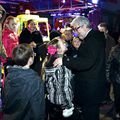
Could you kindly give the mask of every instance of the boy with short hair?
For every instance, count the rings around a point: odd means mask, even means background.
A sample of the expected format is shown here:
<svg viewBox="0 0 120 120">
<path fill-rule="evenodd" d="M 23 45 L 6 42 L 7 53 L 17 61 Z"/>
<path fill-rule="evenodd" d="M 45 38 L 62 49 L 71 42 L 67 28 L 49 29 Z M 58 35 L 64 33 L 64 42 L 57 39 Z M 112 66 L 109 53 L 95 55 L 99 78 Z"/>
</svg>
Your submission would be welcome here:
<svg viewBox="0 0 120 120">
<path fill-rule="evenodd" d="M 35 54 L 34 54 L 33 50 L 30 46 L 29 44 L 21 44 L 14 48 L 13 53 L 13 60 L 15 64 L 14 66 L 10 66 L 6 69 L 8 69 L 8 73 L 5 82 L 5 84 L 3 92 L 4 110 L 3 109 L 4 115 L 4 120 L 44 120 L 44 111 L 45 107 L 44 94 L 44 87 L 43 82 L 36 72 L 31 69 L 30 70 L 30 66 L 33 64 Z"/>
</svg>

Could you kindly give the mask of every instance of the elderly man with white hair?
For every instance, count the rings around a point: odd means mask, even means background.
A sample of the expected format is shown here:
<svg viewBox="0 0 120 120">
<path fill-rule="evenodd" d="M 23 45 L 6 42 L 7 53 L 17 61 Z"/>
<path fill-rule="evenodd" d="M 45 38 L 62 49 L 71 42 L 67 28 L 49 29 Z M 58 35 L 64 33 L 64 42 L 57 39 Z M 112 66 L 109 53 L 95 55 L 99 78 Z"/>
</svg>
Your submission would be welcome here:
<svg viewBox="0 0 120 120">
<path fill-rule="evenodd" d="M 68 56 L 64 56 L 63 60 L 60 58 L 55 60 L 54 62 L 54 66 L 64 65 L 75 72 L 74 82 L 75 82 L 74 86 L 75 90 L 74 94 L 75 98 L 75 104 L 76 104 L 82 108 L 83 116 L 83 120 L 99 120 L 99 106 L 101 102 L 104 98 L 105 88 L 105 39 L 104 34 L 103 34 L 98 31 L 93 30 L 90 26 L 90 22 L 89 21 L 86 17 L 82 16 L 79 16 L 72 20 L 71 25 L 74 31 L 78 33 L 80 39 L 84 40 L 78 50 L 77 57 Z M 78 116 L 78 120 L 80 119 Z"/>
</svg>

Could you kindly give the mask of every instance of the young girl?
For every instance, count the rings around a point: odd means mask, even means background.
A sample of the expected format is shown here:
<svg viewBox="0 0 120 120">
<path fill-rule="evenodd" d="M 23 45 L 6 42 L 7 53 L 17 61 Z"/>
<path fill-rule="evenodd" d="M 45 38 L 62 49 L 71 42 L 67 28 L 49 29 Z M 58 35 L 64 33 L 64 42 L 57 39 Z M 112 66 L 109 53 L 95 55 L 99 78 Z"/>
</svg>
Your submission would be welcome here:
<svg viewBox="0 0 120 120">
<path fill-rule="evenodd" d="M 12 53 L 13 49 L 17 46 L 15 45 L 18 45 L 18 36 L 16 31 L 17 27 L 17 25 L 16 18 L 12 16 L 8 16 L 5 21 L 3 25 L 3 26 L 2 41 L 6 51 L 7 57 L 11 58 L 12 57 Z"/>
<path fill-rule="evenodd" d="M 77 51 L 80 46 L 82 42 L 78 37 L 74 37 L 72 41 L 72 44 L 75 49 L 76 49 Z"/>
<path fill-rule="evenodd" d="M 63 57 L 64 52 L 67 50 L 66 45 L 66 43 L 58 37 L 55 38 L 47 44 L 49 45 L 48 46 L 47 48 L 48 50 L 48 54 L 45 59 L 43 63 L 42 70 L 42 74 L 44 81 L 45 79 L 46 93 L 46 97 L 48 101 L 49 104 L 47 104 L 49 117 L 49 120 L 63 120 L 65 116 L 66 117 L 70 117 L 73 113 L 73 110 L 74 108 L 72 103 L 73 97 L 72 89 L 71 85 L 71 81 L 72 77 L 71 71 L 64 66 L 57 67 L 53 67 L 53 63 L 55 59 L 59 57 Z"/>
</svg>

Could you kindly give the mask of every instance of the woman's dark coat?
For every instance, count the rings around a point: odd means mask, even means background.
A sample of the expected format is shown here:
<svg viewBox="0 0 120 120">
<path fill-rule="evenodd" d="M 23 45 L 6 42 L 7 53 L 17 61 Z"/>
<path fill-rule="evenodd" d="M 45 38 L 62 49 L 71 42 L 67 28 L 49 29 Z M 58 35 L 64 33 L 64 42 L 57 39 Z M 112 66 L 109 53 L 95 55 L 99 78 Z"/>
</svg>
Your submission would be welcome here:
<svg viewBox="0 0 120 120">
<path fill-rule="evenodd" d="M 43 42 L 42 36 L 40 32 L 39 31 L 35 31 L 31 33 L 26 27 L 21 33 L 19 38 L 19 42 L 20 44 L 23 43 L 28 43 L 29 44 L 34 41 L 36 44 L 42 44 Z"/>
<path fill-rule="evenodd" d="M 39 73 L 37 74 L 40 74 L 41 66 L 41 64 L 39 52 L 39 47 L 42 43 L 43 45 L 43 39 L 41 33 L 39 31 L 35 31 L 31 33 L 26 27 L 21 33 L 19 39 L 19 43 L 21 44 L 22 43 L 26 43 L 30 44 L 31 42 L 35 42 L 36 44 L 36 48 L 34 48 L 34 52 L 36 53 L 36 56 L 35 56 L 33 65 L 30 67 L 33 69 L 37 72 Z"/>
</svg>

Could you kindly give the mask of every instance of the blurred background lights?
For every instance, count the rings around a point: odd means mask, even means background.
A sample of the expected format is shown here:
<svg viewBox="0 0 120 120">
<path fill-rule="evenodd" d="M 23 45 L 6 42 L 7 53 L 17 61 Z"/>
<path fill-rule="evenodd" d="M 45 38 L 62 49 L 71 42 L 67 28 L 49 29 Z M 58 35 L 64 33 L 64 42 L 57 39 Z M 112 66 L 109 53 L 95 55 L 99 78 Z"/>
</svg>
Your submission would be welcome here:
<svg viewBox="0 0 120 120">
<path fill-rule="evenodd" d="M 28 9 L 26 9 L 25 12 L 26 15 L 30 15 L 30 10 Z"/>
<path fill-rule="evenodd" d="M 67 0 L 62 0 L 62 3 L 65 3 L 66 1 Z"/>
<path fill-rule="evenodd" d="M 97 4 L 98 4 L 99 0 L 92 0 L 92 3 Z"/>
</svg>

